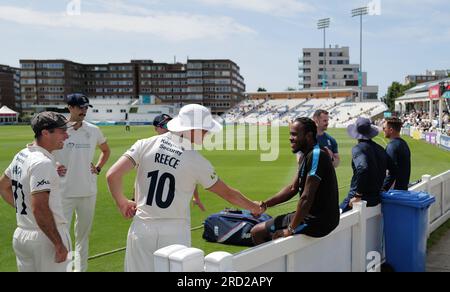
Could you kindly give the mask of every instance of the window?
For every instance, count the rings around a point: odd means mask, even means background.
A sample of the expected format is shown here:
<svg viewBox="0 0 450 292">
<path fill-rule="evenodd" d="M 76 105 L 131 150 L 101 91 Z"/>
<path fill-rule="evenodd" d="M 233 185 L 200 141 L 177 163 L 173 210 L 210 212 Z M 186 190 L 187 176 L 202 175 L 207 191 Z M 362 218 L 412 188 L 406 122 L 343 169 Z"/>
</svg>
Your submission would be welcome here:
<svg viewBox="0 0 450 292">
<path fill-rule="evenodd" d="M 330 52 L 329 55 L 331 57 L 343 57 L 343 52 Z"/>
<path fill-rule="evenodd" d="M 33 63 L 22 63 L 21 66 L 22 69 L 33 69 L 35 68 L 35 64 Z"/>
<path fill-rule="evenodd" d="M 37 68 L 52 69 L 64 69 L 64 64 L 60 63 L 38 63 L 37 66 Z"/>
</svg>

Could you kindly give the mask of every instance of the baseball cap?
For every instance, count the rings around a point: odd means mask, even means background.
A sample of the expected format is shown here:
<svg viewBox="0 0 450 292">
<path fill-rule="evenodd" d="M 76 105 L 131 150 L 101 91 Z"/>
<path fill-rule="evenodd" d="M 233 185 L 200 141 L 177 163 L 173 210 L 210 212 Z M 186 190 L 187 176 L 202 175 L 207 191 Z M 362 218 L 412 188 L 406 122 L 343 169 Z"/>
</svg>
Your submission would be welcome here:
<svg viewBox="0 0 450 292">
<path fill-rule="evenodd" d="M 67 129 L 68 127 L 68 121 L 65 116 L 59 113 L 48 111 L 44 112 L 42 112 L 36 115 L 31 121 L 31 125 L 32 129 L 35 134 L 39 134 L 42 130 L 49 130 L 58 128 Z"/>
<path fill-rule="evenodd" d="M 157 116 L 156 116 L 153 121 L 153 125 L 156 127 L 160 127 L 162 128 L 173 118 L 166 114 L 162 114 Z"/>
<path fill-rule="evenodd" d="M 200 130 L 204 130 L 215 133 L 222 131 L 222 125 L 213 119 L 213 117 L 209 109 L 203 106 L 196 104 L 190 104 L 181 108 L 179 115 L 170 121 L 167 126 L 170 131 L 175 132 L 180 132 L 199 129 Z"/>
<path fill-rule="evenodd" d="M 91 107 L 92 109 L 92 105 L 89 104 L 89 100 L 86 95 L 79 93 L 75 93 L 73 94 L 69 94 L 67 97 L 67 104 L 72 106 L 85 107 Z"/>
</svg>

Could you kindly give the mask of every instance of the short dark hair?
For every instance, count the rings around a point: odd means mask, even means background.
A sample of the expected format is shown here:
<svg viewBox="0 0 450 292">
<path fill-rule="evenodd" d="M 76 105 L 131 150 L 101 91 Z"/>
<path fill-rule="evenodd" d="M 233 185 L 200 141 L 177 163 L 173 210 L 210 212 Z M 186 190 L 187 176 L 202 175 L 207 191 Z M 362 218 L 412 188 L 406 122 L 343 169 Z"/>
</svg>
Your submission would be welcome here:
<svg viewBox="0 0 450 292">
<path fill-rule="evenodd" d="M 42 136 L 42 131 L 44 130 L 48 130 L 50 133 L 54 133 L 55 132 L 55 128 L 51 128 L 53 129 L 45 129 L 39 130 L 36 134 L 35 132 L 35 136 L 34 136 L 36 140 L 40 140 Z"/>
<path fill-rule="evenodd" d="M 314 119 L 319 118 L 321 114 L 329 115 L 329 112 L 325 110 L 319 109 L 317 110 L 316 110 L 313 116 Z"/>
<path fill-rule="evenodd" d="M 400 132 L 402 127 L 402 121 L 398 118 L 396 117 L 386 118 L 387 126 L 393 129 L 397 132 Z"/>
<path fill-rule="evenodd" d="M 306 117 L 295 118 L 294 123 L 296 123 L 297 122 L 302 124 L 305 132 L 304 134 L 306 135 L 307 133 L 311 132 L 313 137 L 314 141 L 317 142 L 317 126 L 315 122 L 311 119 Z"/>
</svg>

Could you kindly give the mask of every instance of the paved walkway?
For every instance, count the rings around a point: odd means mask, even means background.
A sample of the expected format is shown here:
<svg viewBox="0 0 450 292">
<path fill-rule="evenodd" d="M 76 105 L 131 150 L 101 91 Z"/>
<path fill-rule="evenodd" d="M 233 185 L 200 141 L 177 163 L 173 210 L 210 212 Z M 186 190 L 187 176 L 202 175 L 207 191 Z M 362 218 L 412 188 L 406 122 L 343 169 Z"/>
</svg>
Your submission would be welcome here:
<svg viewBox="0 0 450 292">
<path fill-rule="evenodd" d="M 436 244 L 428 251 L 427 256 L 427 264 L 426 268 L 427 272 L 450 272 L 450 229 L 440 240 L 440 241 Z"/>
</svg>

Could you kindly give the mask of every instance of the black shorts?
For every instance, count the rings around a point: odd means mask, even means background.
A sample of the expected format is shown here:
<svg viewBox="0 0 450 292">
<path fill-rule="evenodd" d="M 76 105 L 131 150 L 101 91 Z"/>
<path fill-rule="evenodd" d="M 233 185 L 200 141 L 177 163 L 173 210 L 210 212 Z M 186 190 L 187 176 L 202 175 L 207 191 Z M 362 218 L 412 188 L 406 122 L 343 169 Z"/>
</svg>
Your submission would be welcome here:
<svg viewBox="0 0 450 292">
<path fill-rule="evenodd" d="M 276 231 L 284 229 L 287 229 L 288 226 L 294 217 L 295 213 L 296 212 L 292 212 L 287 214 L 281 215 L 271 219 L 265 222 L 265 227 L 267 232 L 271 235 L 273 235 Z M 304 234 L 305 229 L 307 229 L 308 225 L 303 223 L 299 225 L 296 229 L 295 235 L 296 234 Z"/>
<path fill-rule="evenodd" d="M 323 237 L 327 235 L 333 231 L 338 225 L 339 221 L 335 224 L 328 224 L 324 226 L 319 220 L 313 217 L 306 217 L 300 225 L 296 227 L 294 234 L 304 234 L 313 237 L 318 238 Z M 272 235 L 279 230 L 286 229 L 293 219 L 296 212 L 292 212 L 287 214 L 281 215 L 270 220 L 265 222 L 265 227 L 267 232 Z"/>
</svg>

